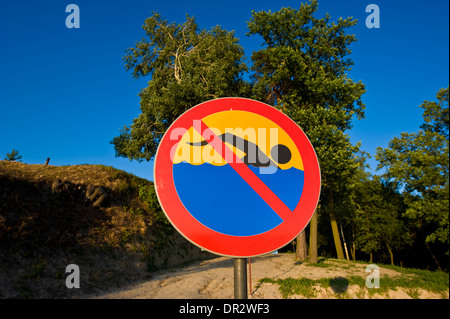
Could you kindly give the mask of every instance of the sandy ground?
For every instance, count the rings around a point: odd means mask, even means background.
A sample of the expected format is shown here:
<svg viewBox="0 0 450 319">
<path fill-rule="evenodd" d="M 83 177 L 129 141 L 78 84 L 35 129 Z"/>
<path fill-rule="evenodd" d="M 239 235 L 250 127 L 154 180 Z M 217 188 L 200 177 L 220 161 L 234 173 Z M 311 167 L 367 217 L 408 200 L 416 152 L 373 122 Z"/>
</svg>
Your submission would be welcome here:
<svg viewBox="0 0 450 319">
<path fill-rule="evenodd" d="M 198 262 L 187 267 L 156 272 L 150 280 L 141 283 L 121 290 L 95 296 L 93 298 L 108 299 L 230 299 L 234 297 L 233 259 L 225 257 L 220 257 L 209 260 Z M 251 294 L 249 290 L 249 299 L 281 299 L 282 297 L 277 284 L 265 283 L 259 285 L 259 280 L 266 277 L 274 279 L 306 277 L 310 279 L 331 278 L 359 275 L 364 278 L 369 274 L 365 272 L 367 264 L 352 263 L 344 267 L 336 263 L 327 267 L 315 267 L 296 261 L 294 254 L 271 254 L 250 259 L 249 278 L 251 270 Z M 345 291 L 345 298 L 370 298 L 368 293 L 359 287 L 351 285 Z M 388 296 L 375 294 L 371 298 L 378 298 L 401 299 L 411 298 L 403 289 L 388 292 Z M 317 286 L 318 294 L 316 298 L 335 298 L 342 297 L 330 288 L 326 288 Z M 404 275 L 389 269 L 380 268 L 381 282 L 383 275 L 396 276 Z M 442 298 L 442 296 L 425 291 L 419 291 L 419 298 Z M 303 296 L 294 295 L 290 298 L 303 298 Z"/>
</svg>

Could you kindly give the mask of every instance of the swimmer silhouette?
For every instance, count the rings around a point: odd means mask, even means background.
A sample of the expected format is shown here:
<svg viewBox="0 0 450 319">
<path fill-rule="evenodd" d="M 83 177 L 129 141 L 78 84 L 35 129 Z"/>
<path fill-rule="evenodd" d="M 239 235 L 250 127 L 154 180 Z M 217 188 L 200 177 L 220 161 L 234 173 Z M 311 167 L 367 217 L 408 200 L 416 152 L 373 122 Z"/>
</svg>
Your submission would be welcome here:
<svg viewBox="0 0 450 319">
<path fill-rule="evenodd" d="M 256 144 L 230 133 L 225 133 L 217 136 L 225 143 L 229 143 L 246 154 L 241 160 L 247 165 L 251 165 L 255 167 L 266 167 L 273 166 L 278 168 L 276 163 L 283 164 L 288 163 L 291 158 L 291 153 L 288 147 L 282 144 L 278 144 L 272 147 L 271 152 L 271 156 L 274 161 L 273 161 L 265 154 L 260 149 Z M 208 144 L 207 140 L 200 142 L 186 142 L 193 146 L 204 146 Z"/>
</svg>

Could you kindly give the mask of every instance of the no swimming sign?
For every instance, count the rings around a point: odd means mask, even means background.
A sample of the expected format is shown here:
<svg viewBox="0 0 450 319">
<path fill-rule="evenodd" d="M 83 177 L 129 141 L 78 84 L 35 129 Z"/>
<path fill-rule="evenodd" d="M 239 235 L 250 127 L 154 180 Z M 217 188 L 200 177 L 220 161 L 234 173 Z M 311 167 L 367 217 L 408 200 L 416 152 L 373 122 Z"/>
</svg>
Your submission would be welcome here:
<svg viewBox="0 0 450 319">
<path fill-rule="evenodd" d="M 307 225 L 315 210 L 320 195 L 320 169 L 316 154 L 310 142 L 298 125 L 280 111 L 264 103 L 242 98 L 222 98 L 199 104 L 181 115 L 169 128 L 162 139 L 155 158 L 154 177 L 157 196 L 168 219 L 181 234 L 196 245 L 215 254 L 240 258 L 261 255 L 279 249 L 294 239 Z"/>
</svg>

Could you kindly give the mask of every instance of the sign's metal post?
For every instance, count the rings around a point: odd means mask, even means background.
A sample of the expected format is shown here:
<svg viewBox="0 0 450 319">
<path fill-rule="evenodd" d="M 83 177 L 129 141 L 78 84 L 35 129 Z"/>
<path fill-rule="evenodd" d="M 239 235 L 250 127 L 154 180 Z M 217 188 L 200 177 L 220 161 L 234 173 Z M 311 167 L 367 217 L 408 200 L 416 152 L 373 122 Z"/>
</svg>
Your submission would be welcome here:
<svg viewBox="0 0 450 319">
<path fill-rule="evenodd" d="M 252 286 L 251 269 L 251 261 L 249 257 L 248 259 L 248 272 L 249 276 L 248 280 L 249 290 L 249 295 L 253 296 L 252 290 Z"/>
<path fill-rule="evenodd" d="M 247 259 L 245 258 L 235 258 L 234 261 L 234 298 L 237 299 L 247 299 Z"/>
</svg>

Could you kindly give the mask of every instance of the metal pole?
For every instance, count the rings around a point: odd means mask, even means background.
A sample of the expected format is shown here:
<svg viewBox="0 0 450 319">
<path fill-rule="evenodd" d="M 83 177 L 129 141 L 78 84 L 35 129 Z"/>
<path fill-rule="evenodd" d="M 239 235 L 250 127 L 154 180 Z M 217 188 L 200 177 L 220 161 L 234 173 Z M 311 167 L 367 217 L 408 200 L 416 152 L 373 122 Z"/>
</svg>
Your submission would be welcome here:
<svg viewBox="0 0 450 319">
<path fill-rule="evenodd" d="M 235 258 L 234 261 L 234 298 L 237 299 L 247 299 L 247 267 L 246 263 L 247 259 L 245 258 Z"/>
<path fill-rule="evenodd" d="M 249 280 L 248 278 L 249 288 L 248 286 L 249 290 L 249 295 L 252 296 L 252 289 L 251 272 L 251 261 L 249 257 L 248 260 L 248 274 Z"/>
</svg>

